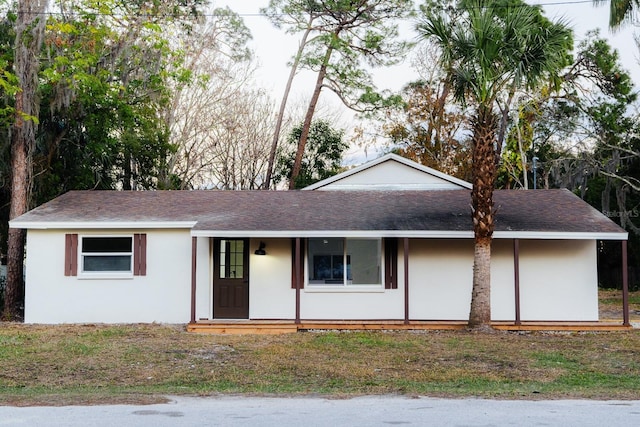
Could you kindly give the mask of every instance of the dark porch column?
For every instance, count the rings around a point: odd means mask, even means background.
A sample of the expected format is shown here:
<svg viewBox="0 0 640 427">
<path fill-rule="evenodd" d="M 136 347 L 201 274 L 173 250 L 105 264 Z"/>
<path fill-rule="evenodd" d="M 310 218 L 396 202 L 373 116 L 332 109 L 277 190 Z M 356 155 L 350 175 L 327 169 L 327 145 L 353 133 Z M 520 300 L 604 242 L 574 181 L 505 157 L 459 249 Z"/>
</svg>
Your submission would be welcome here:
<svg viewBox="0 0 640 427">
<path fill-rule="evenodd" d="M 628 240 L 622 240 L 622 290 L 623 312 L 623 326 L 630 326 L 629 300 L 628 277 L 627 241 Z"/>
<path fill-rule="evenodd" d="M 519 239 L 514 239 L 513 243 L 514 259 L 514 286 L 515 308 L 515 325 L 521 325 L 520 300 L 520 288 L 519 265 Z"/>
<path fill-rule="evenodd" d="M 300 301 L 301 275 L 301 240 L 298 236 L 295 240 L 295 262 L 294 260 L 295 268 L 295 324 L 301 324 L 300 313 Z"/>
<path fill-rule="evenodd" d="M 409 324 L 409 239 L 405 237 L 403 240 L 404 251 L 403 255 L 404 267 L 404 320 L 404 324 Z"/>
<path fill-rule="evenodd" d="M 195 324 L 196 320 L 196 277 L 197 255 L 197 237 L 192 237 L 192 251 L 191 286 L 191 317 L 190 322 Z"/>
</svg>

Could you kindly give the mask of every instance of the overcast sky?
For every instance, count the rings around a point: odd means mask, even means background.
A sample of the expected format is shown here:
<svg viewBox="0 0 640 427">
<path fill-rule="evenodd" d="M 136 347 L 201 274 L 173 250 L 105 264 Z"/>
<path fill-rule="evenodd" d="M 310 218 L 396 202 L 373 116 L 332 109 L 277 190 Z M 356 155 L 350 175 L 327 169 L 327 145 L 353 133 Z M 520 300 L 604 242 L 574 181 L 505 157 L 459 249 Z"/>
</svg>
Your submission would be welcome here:
<svg viewBox="0 0 640 427">
<path fill-rule="evenodd" d="M 287 63 L 296 51 L 299 37 L 295 35 L 288 35 L 272 26 L 267 19 L 259 14 L 259 8 L 268 6 L 269 0 L 213 0 L 215 6 L 228 6 L 243 17 L 245 23 L 251 30 L 253 37 L 251 44 L 260 64 L 260 69 L 256 78 L 260 85 L 273 93 L 274 99 L 280 100 L 288 75 Z M 576 46 L 583 38 L 586 32 L 595 29 L 600 29 L 600 34 L 610 40 L 610 44 L 619 51 L 623 67 L 631 73 L 635 81 L 640 83 L 640 66 L 638 62 L 639 54 L 634 42 L 634 32 L 640 32 L 639 28 L 629 27 L 615 33 L 608 30 L 608 5 L 594 7 L 591 0 L 529 0 L 528 3 L 543 5 L 547 17 L 555 21 L 562 18 L 574 29 Z M 375 82 L 379 89 L 388 89 L 397 90 L 416 77 L 408 60 L 391 69 L 375 71 Z M 293 97 L 301 97 L 310 91 L 314 80 L 312 76 L 303 74 L 296 78 L 293 90 Z M 414 38 L 412 22 L 405 25 L 404 37 Z M 327 93 L 320 102 L 339 105 L 339 101 L 330 99 L 333 95 Z M 349 123 L 351 115 L 346 114 L 345 122 Z M 350 163 L 364 160 L 360 158 L 356 160 L 346 160 Z"/>
<path fill-rule="evenodd" d="M 252 46 L 262 65 L 266 82 L 277 87 L 283 86 L 287 76 L 286 69 L 287 62 L 293 54 L 297 46 L 298 37 L 291 35 L 287 35 L 273 27 L 265 17 L 259 15 L 260 8 L 268 6 L 269 0 L 213 0 L 215 5 L 222 6 L 229 6 L 233 10 L 242 15 L 245 22 L 251 30 L 254 38 L 252 42 Z M 635 80 L 640 80 L 640 67 L 637 62 L 638 53 L 633 41 L 634 28 L 628 28 L 613 34 L 608 29 L 608 5 L 594 7 L 591 0 L 529 0 L 528 3 L 543 5 L 547 17 L 556 20 L 560 18 L 565 19 L 575 31 L 576 37 L 576 43 L 580 41 L 588 30 L 599 28 L 602 35 L 608 38 L 613 46 L 619 50 L 625 68 L 639 77 Z M 393 88 L 393 82 L 380 81 L 381 86 L 389 85 Z M 409 64 L 403 64 L 404 68 L 409 68 Z M 406 36 L 412 37 L 413 33 Z M 407 28 L 411 29 L 412 25 Z"/>
</svg>

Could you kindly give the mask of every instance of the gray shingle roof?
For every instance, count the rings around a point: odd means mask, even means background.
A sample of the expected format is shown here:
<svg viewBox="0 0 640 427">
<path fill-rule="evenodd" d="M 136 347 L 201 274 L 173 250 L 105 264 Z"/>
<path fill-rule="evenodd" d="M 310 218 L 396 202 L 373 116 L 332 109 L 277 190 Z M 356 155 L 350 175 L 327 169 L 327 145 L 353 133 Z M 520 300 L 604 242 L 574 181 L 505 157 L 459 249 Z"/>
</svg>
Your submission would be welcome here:
<svg viewBox="0 0 640 427">
<path fill-rule="evenodd" d="M 158 223 L 195 222 L 194 231 L 242 232 L 249 236 L 258 232 L 369 231 L 373 230 L 393 232 L 397 235 L 415 231 L 468 232 L 472 230 L 469 189 L 444 191 L 160 191 L 134 192 L 108 191 L 71 191 L 35 209 L 12 221 L 12 226 L 22 228 L 65 228 L 71 223 L 87 223 L 110 224 L 112 228 L 119 223 Z M 626 233 L 618 225 L 567 190 L 496 190 L 494 198 L 496 209 L 496 232 L 615 233 Z"/>
</svg>

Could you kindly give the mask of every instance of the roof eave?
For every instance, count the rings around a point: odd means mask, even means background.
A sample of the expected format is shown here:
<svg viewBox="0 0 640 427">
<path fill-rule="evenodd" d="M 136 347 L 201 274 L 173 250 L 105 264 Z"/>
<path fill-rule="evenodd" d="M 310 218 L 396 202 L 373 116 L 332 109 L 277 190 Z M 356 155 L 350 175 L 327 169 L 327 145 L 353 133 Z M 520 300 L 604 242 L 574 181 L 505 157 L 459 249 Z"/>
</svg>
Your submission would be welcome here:
<svg viewBox="0 0 640 427">
<path fill-rule="evenodd" d="M 191 229 L 196 225 L 197 221 L 102 221 L 9 221 L 9 228 L 24 229 L 56 230 L 63 229 Z"/>
<path fill-rule="evenodd" d="M 255 238 L 292 238 L 299 237 L 303 238 L 324 237 L 373 238 L 388 237 L 403 238 L 448 239 L 473 239 L 474 235 L 472 231 L 436 230 L 215 230 L 193 229 L 190 234 L 195 237 L 240 237 L 245 236 Z M 497 231 L 493 234 L 494 239 L 560 240 L 628 240 L 628 232 L 560 232 L 522 231 Z"/>
</svg>

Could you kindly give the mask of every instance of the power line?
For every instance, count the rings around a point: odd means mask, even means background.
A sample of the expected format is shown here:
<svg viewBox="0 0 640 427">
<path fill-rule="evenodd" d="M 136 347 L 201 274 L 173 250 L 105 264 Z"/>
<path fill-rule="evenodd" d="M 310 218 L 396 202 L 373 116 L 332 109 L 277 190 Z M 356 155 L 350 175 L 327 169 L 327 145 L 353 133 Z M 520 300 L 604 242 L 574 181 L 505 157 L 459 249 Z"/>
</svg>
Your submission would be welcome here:
<svg viewBox="0 0 640 427">
<path fill-rule="evenodd" d="M 185 13 L 115 13 L 92 11 L 85 11 L 63 12 L 50 11 L 46 12 L 22 12 L 31 15 L 56 16 L 76 17 L 85 15 L 107 17 L 116 17 L 120 18 L 129 17 L 169 18 L 194 18 L 201 17 L 208 18 L 223 17 L 228 15 L 225 13 L 199 13 L 195 14 Z M 555 6 L 570 5 L 593 4 L 593 0 L 566 0 L 562 1 L 552 1 L 534 4 L 533 6 Z M 267 17 L 265 13 L 257 12 L 255 13 L 235 13 L 240 17 Z M 18 11 L 12 11 L 14 14 Z M 283 17 L 285 14 L 281 14 Z"/>
</svg>

